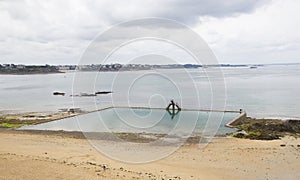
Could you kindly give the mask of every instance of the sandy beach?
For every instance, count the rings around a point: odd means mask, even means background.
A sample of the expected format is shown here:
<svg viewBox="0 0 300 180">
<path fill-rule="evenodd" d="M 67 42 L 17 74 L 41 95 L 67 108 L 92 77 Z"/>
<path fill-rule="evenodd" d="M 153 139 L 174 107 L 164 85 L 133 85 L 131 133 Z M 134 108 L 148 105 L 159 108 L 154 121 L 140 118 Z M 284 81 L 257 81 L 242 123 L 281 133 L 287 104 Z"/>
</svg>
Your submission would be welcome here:
<svg viewBox="0 0 300 180">
<path fill-rule="evenodd" d="M 100 153 L 79 133 L 50 132 L 46 132 L 17 131 L 5 129 L 0 129 L 0 179 L 110 179 L 300 179 L 300 139 L 296 139 L 292 137 L 286 137 L 280 140 L 265 141 L 230 138 L 216 138 L 204 148 L 199 148 L 199 144 L 193 144 L 185 145 L 180 148 L 174 153 L 167 157 L 154 162 L 141 164 L 131 164 L 113 160 Z M 108 145 L 113 142 L 107 141 Z"/>
</svg>

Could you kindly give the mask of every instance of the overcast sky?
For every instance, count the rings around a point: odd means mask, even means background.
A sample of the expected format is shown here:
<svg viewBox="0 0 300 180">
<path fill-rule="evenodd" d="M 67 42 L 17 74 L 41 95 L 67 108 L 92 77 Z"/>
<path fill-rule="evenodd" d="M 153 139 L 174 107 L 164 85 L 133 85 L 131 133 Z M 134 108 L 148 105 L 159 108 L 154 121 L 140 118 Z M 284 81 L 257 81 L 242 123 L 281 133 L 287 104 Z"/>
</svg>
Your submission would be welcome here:
<svg viewBox="0 0 300 180">
<path fill-rule="evenodd" d="M 48 0 L 0 0 L 0 63 L 41 64 L 77 64 L 82 54 L 94 38 L 100 33 L 121 22 L 146 17 L 158 17 L 171 19 L 187 25 L 202 37 L 213 51 L 220 63 L 237 63 L 241 64 L 256 63 L 282 63 L 299 62 L 300 52 L 300 0 L 294 0 L 188 0 L 168 0 L 164 1 L 142 0 L 119 1 L 105 0 Z"/>
</svg>

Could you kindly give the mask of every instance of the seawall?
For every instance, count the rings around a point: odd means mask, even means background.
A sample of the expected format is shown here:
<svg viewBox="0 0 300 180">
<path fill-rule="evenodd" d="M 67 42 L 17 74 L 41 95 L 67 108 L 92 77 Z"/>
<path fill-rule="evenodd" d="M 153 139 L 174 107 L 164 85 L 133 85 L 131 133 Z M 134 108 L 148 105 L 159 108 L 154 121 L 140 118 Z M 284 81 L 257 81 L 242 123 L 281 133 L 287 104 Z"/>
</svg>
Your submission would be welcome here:
<svg viewBox="0 0 300 180">
<path fill-rule="evenodd" d="M 247 115 L 245 111 L 242 112 L 236 117 L 230 121 L 225 125 L 227 127 L 234 128 L 234 124 L 243 119 L 247 117 Z"/>
</svg>

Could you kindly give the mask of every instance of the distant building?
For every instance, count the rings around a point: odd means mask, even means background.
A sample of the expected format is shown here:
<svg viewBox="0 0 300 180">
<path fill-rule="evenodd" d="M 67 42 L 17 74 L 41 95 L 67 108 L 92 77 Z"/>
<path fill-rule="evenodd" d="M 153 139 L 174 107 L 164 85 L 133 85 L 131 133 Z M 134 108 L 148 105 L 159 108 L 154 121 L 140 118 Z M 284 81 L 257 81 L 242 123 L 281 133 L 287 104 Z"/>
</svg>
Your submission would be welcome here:
<svg viewBox="0 0 300 180">
<path fill-rule="evenodd" d="M 61 70 L 70 70 L 70 67 L 68 66 L 59 66 L 58 69 Z"/>
<path fill-rule="evenodd" d="M 4 67 L 9 68 L 10 66 L 10 64 L 3 64 Z"/>
<path fill-rule="evenodd" d="M 16 65 L 16 68 L 19 69 L 25 69 L 27 67 L 24 65 Z"/>
</svg>

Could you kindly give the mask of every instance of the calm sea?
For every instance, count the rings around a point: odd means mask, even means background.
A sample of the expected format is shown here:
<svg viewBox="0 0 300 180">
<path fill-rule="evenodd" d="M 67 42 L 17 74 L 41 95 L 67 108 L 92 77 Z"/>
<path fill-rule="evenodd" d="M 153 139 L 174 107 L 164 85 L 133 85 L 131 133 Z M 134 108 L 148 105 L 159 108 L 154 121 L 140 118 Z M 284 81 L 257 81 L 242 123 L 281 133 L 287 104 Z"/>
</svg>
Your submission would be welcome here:
<svg viewBox="0 0 300 180">
<path fill-rule="evenodd" d="M 257 117 L 279 117 L 300 118 L 300 66 L 295 65 L 283 66 L 275 65 L 277 66 L 266 66 L 255 68 L 221 68 L 223 76 L 219 74 L 217 68 L 195 69 L 177 69 L 145 71 L 117 72 L 106 72 L 102 73 L 90 72 L 72 72 L 61 74 L 31 75 L 0 75 L 0 110 L 25 111 L 37 112 L 38 111 L 56 111 L 63 108 L 77 107 L 86 110 L 93 110 L 108 106 L 140 106 L 165 107 L 168 103 L 170 99 L 174 99 L 184 108 L 209 109 L 220 109 L 235 110 L 244 109 L 250 116 Z M 92 93 L 107 90 L 112 90 L 113 94 L 99 95 L 95 97 L 70 97 L 70 95 L 77 95 L 81 93 Z M 53 96 L 54 91 L 66 92 L 66 96 Z"/>
</svg>

